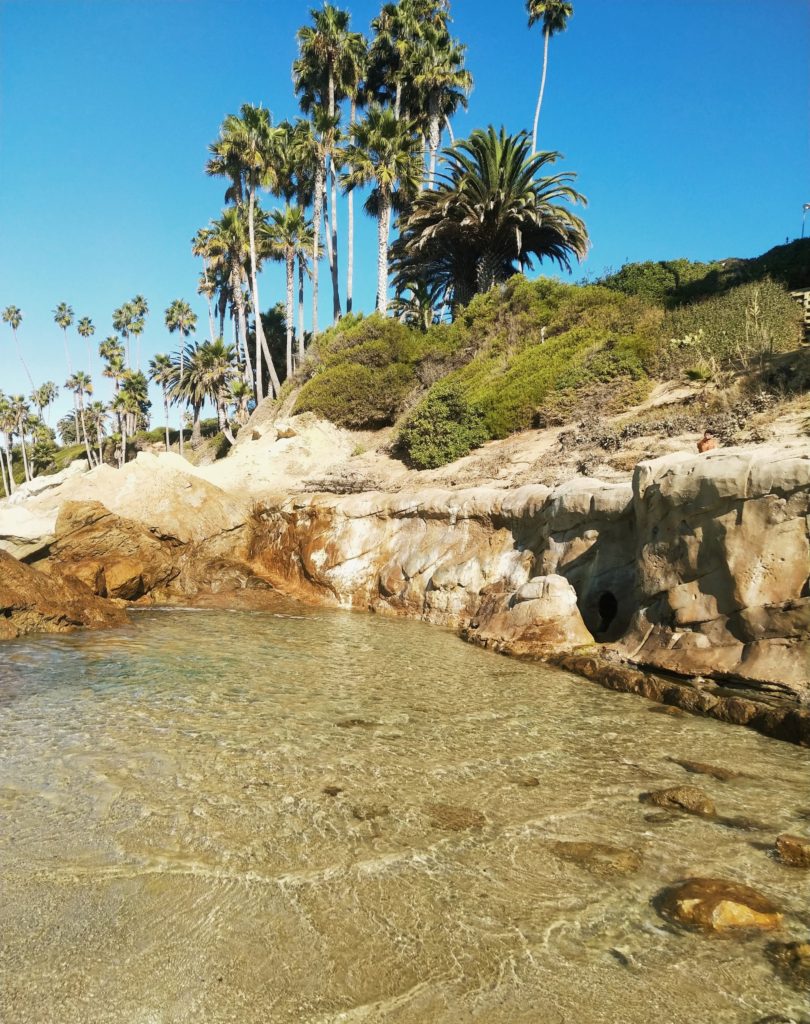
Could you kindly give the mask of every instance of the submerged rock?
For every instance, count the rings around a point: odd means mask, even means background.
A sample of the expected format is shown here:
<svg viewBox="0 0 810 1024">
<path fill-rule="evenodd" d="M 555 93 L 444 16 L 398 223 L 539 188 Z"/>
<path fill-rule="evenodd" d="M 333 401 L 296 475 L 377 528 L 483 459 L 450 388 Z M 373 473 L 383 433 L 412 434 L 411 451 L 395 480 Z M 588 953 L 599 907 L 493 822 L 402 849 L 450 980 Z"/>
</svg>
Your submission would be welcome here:
<svg viewBox="0 0 810 1024">
<path fill-rule="evenodd" d="M 768 952 L 770 959 L 779 973 L 792 986 L 802 991 L 810 991 L 810 941 L 803 942 L 775 943 L 769 947 Z"/>
<path fill-rule="evenodd" d="M 431 823 L 434 827 L 449 831 L 464 831 L 468 829 L 483 827 L 486 823 L 486 819 L 483 813 L 473 808 L 442 803 L 435 803 L 427 805 L 427 810 L 431 817 Z"/>
<path fill-rule="evenodd" d="M 679 759 L 668 756 L 667 760 L 682 767 L 685 771 L 696 774 L 706 775 L 721 781 L 727 781 L 741 777 L 743 773 L 729 769 L 701 762 Z"/>
<path fill-rule="evenodd" d="M 660 892 L 654 901 L 656 908 L 663 917 L 687 928 L 719 934 L 730 934 L 748 931 L 770 931 L 779 927 L 783 916 L 774 904 L 755 889 L 742 884 L 721 879 L 703 878 L 690 878 Z"/>
<path fill-rule="evenodd" d="M 639 798 L 642 802 L 670 809 L 674 809 L 704 817 L 713 817 L 716 813 L 716 807 L 710 797 L 697 787 L 689 786 L 679 786 L 641 794 Z"/>
<path fill-rule="evenodd" d="M 560 842 L 550 843 L 551 852 L 562 859 L 578 865 L 598 876 L 607 877 L 632 874 L 639 870 L 642 864 L 642 856 L 634 850 L 595 842 Z"/>
<path fill-rule="evenodd" d="M 788 866 L 802 868 L 810 868 L 810 839 L 803 837 L 783 833 L 776 838 L 776 849 L 779 860 Z"/>
</svg>

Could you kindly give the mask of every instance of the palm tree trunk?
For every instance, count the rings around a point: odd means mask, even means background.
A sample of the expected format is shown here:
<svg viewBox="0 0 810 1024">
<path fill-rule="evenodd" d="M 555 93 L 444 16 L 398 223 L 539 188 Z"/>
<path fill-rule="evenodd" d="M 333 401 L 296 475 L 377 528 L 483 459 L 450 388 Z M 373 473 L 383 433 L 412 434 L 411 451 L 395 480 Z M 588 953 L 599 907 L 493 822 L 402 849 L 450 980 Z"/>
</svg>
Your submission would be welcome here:
<svg viewBox="0 0 810 1024">
<path fill-rule="evenodd" d="M 338 240 L 338 216 L 337 193 L 336 164 L 334 154 L 330 159 L 331 183 L 331 194 L 332 260 L 333 316 L 335 324 L 341 319 L 342 309 L 339 290 L 339 263 Z"/>
<path fill-rule="evenodd" d="M 232 302 L 235 307 L 239 338 L 245 360 L 246 376 L 249 385 L 256 395 L 258 401 L 260 401 L 248 350 L 247 327 L 244 299 L 237 265 L 234 263 L 232 268 L 231 281 Z M 256 341 L 257 349 L 259 344 L 257 335 Z M 260 367 L 260 358 L 256 362 Z"/>
<path fill-rule="evenodd" d="M 431 97 L 431 107 L 429 127 L 429 138 L 428 142 L 430 155 L 428 183 L 431 189 L 435 189 L 435 172 L 437 155 L 441 140 L 441 121 L 440 114 L 437 108 L 438 104 Z"/>
<path fill-rule="evenodd" d="M 12 331 L 18 356 L 28 378 L 32 390 L 34 390 L 35 386 L 29 369 L 23 357 L 19 343 L 16 328 L 12 327 Z"/>
<path fill-rule="evenodd" d="M 299 253 L 298 258 L 298 348 L 299 368 L 303 362 L 305 350 L 304 300 L 304 292 L 305 258 L 303 253 Z"/>
<path fill-rule="evenodd" d="M 5 460 L 3 449 L 0 447 L 0 474 L 2 475 L 2 479 L 5 496 L 9 497 L 11 492 L 10 491 L 7 476 Z"/>
<path fill-rule="evenodd" d="M 127 462 L 127 415 L 126 413 L 121 416 L 121 459 L 119 465 L 119 469 Z"/>
<path fill-rule="evenodd" d="M 184 351 L 181 338 L 179 369 L 179 374 L 178 397 L 182 392 L 184 373 Z M 184 453 L 184 431 L 182 407 L 179 407 L 179 453 L 182 457 Z"/>
<path fill-rule="evenodd" d="M 80 409 L 79 409 L 81 424 L 83 438 L 89 466 L 92 470 L 94 466 L 94 458 L 91 450 L 87 433 L 84 414 L 83 404 L 80 400 Z"/>
<path fill-rule="evenodd" d="M 224 323 L 228 300 L 226 289 L 223 287 L 220 292 L 218 303 L 219 323 L 220 328 L 219 332 L 219 336 L 224 336 Z"/>
<path fill-rule="evenodd" d="M 445 123 L 449 136 L 451 144 L 452 146 L 455 142 L 455 139 L 451 124 L 449 117 L 445 117 Z"/>
<path fill-rule="evenodd" d="M 263 377 L 261 357 L 261 341 L 263 337 L 256 270 L 256 254 L 254 220 L 255 188 L 251 185 L 249 192 L 249 216 L 248 220 L 251 267 L 252 296 L 256 339 L 255 347 L 256 357 L 256 386 L 257 402 L 261 402 L 263 398 Z"/>
<path fill-rule="evenodd" d="M 22 456 L 25 480 L 29 482 L 31 478 L 25 442 L 24 427 L 20 423 L 19 435 L 20 433 L 20 444 Z"/>
<path fill-rule="evenodd" d="M 169 407 L 168 394 L 164 383 L 163 388 L 164 414 L 165 418 L 165 437 L 166 451 L 169 452 L 170 448 L 169 416 Z"/>
<path fill-rule="evenodd" d="M 395 97 L 394 112 L 396 120 L 400 120 L 401 108 L 401 97 L 402 87 L 401 80 L 398 79 L 396 85 Z"/>
<path fill-rule="evenodd" d="M 378 225 L 378 264 L 377 287 L 377 310 L 385 315 L 387 308 L 388 270 L 388 240 L 390 227 L 391 207 L 391 195 L 386 193 L 381 196 L 381 206 Z"/>
<path fill-rule="evenodd" d="M 537 103 L 534 121 L 532 142 L 533 152 L 537 152 L 537 139 L 540 114 L 543 100 L 546 81 L 548 58 L 548 53 L 550 34 L 548 28 L 544 33 L 544 49 L 543 66 L 540 90 Z"/>
<path fill-rule="evenodd" d="M 347 315 L 353 312 L 353 278 L 354 256 L 354 214 L 353 189 L 350 189 L 347 194 L 348 212 L 348 243 L 347 266 L 347 302 L 346 307 Z M 350 134 L 354 128 L 356 117 L 356 97 L 352 96 L 350 108 Z"/>
<path fill-rule="evenodd" d="M 101 422 L 99 418 L 96 425 L 97 433 L 98 459 L 98 464 L 102 466 L 103 460 L 103 440 Z"/>
<path fill-rule="evenodd" d="M 66 359 L 67 364 L 69 373 L 69 376 L 72 376 L 72 365 L 69 350 L 67 335 L 67 329 L 63 328 L 64 345 L 65 349 Z"/>
<path fill-rule="evenodd" d="M 9 489 L 11 494 L 15 493 L 16 487 L 13 475 L 13 463 L 10 443 L 8 434 L 4 434 L 4 447 L 9 479 Z"/>
<path fill-rule="evenodd" d="M 271 384 L 271 397 L 277 396 L 281 386 L 269 348 L 263 330 L 257 337 L 260 342 L 262 351 L 268 368 Z"/>
<path fill-rule="evenodd" d="M 292 364 L 293 354 L 294 308 L 294 285 L 295 263 L 295 251 L 293 247 L 288 247 L 286 254 L 286 283 L 287 287 L 286 304 L 286 344 L 287 380 L 291 379 L 293 375 L 293 368 Z"/>
<path fill-rule="evenodd" d="M 77 396 L 74 391 L 74 410 L 73 410 L 76 439 L 77 444 L 81 444 L 81 437 L 78 413 Z"/>
<path fill-rule="evenodd" d="M 318 290 L 319 268 L 318 263 L 320 244 L 320 236 L 323 202 L 323 165 L 318 161 L 315 174 L 313 205 L 313 227 L 314 233 L 312 279 L 313 298 L 312 327 L 312 334 L 314 338 L 318 335 Z"/>
<path fill-rule="evenodd" d="M 200 415 L 201 413 L 201 404 L 193 404 L 192 408 L 193 416 L 193 420 L 191 440 L 192 449 L 197 450 L 202 442 Z"/>
</svg>

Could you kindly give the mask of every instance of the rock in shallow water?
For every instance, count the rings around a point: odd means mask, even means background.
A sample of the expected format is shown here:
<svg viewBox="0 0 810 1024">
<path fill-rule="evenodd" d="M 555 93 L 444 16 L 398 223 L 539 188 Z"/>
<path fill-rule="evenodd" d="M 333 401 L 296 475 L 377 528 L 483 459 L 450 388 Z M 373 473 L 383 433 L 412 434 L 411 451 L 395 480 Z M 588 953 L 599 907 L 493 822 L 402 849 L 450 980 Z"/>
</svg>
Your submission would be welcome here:
<svg viewBox="0 0 810 1024">
<path fill-rule="evenodd" d="M 703 878 L 690 878 L 660 892 L 654 901 L 656 908 L 663 917 L 686 928 L 718 934 L 731 934 L 749 931 L 770 931 L 779 927 L 783 916 L 776 906 L 758 891 L 746 885 L 721 879 Z"/>
<path fill-rule="evenodd" d="M 643 802 L 666 808 L 679 810 L 704 817 L 713 817 L 716 812 L 716 806 L 709 796 L 697 787 L 687 786 L 679 786 L 641 794 L 639 799 Z"/>
<path fill-rule="evenodd" d="M 810 839 L 803 837 L 783 833 L 776 838 L 776 849 L 779 860 L 790 867 L 810 868 Z"/>
<path fill-rule="evenodd" d="M 634 850 L 595 842 L 553 842 L 551 846 L 552 851 L 562 859 L 576 864 L 596 875 L 604 877 L 632 874 L 639 870 L 642 864 L 642 856 Z"/>
<path fill-rule="evenodd" d="M 685 771 L 695 774 L 702 774 L 716 779 L 720 781 L 728 781 L 737 778 L 742 777 L 742 773 L 737 771 L 701 762 L 670 757 L 667 760 L 682 767 Z"/>
<path fill-rule="evenodd" d="M 802 991 L 810 991 L 810 941 L 802 942 L 775 943 L 770 946 L 768 952 L 771 959 L 778 972 L 794 987 Z"/>
</svg>

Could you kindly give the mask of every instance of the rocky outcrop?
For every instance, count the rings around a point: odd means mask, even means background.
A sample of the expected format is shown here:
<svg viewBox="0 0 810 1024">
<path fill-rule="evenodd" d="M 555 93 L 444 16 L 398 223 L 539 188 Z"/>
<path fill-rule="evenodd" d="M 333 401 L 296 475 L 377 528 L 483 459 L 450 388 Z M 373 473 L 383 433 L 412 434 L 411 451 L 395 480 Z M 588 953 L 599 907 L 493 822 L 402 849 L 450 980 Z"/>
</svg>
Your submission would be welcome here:
<svg viewBox="0 0 810 1024">
<path fill-rule="evenodd" d="M 35 632 L 66 632 L 82 626 L 96 628 L 119 625 L 126 621 L 126 615 L 119 607 L 94 595 L 90 589 L 76 579 L 56 572 L 46 575 L 27 565 L 18 561 L 6 552 L 0 550 L 0 639 L 9 639 Z"/>
</svg>

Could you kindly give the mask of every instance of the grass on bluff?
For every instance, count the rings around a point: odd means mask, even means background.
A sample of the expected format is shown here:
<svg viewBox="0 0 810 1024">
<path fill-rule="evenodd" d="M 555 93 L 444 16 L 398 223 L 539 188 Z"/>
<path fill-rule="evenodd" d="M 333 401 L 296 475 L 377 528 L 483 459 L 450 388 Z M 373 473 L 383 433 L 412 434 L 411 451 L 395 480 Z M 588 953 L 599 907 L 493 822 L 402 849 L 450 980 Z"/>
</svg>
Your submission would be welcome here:
<svg viewBox="0 0 810 1024">
<path fill-rule="evenodd" d="M 644 400 L 656 379 L 709 379 L 725 371 L 763 370 L 771 358 L 797 346 L 801 311 L 782 285 L 766 279 L 738 285 L 699 302 L 668 308 L 639 289 L 640 295 L 603 284 L 571 285 L 548 279 L 529 281 L 520 274 L 501 287 L 476 297 L 450 325 L 435 325 L 425 333 L 392 319 L 349 317 L 315 341 L 305 368 L 307 379 L 297 398 L 294 412 L 313 411 L 348 429 L 371 429 L 398 424 L 398 451 L 416 468 L 434 468 L 461 457 L 481 444 L 528 428 L 614 415 Z"/>
</svg>

